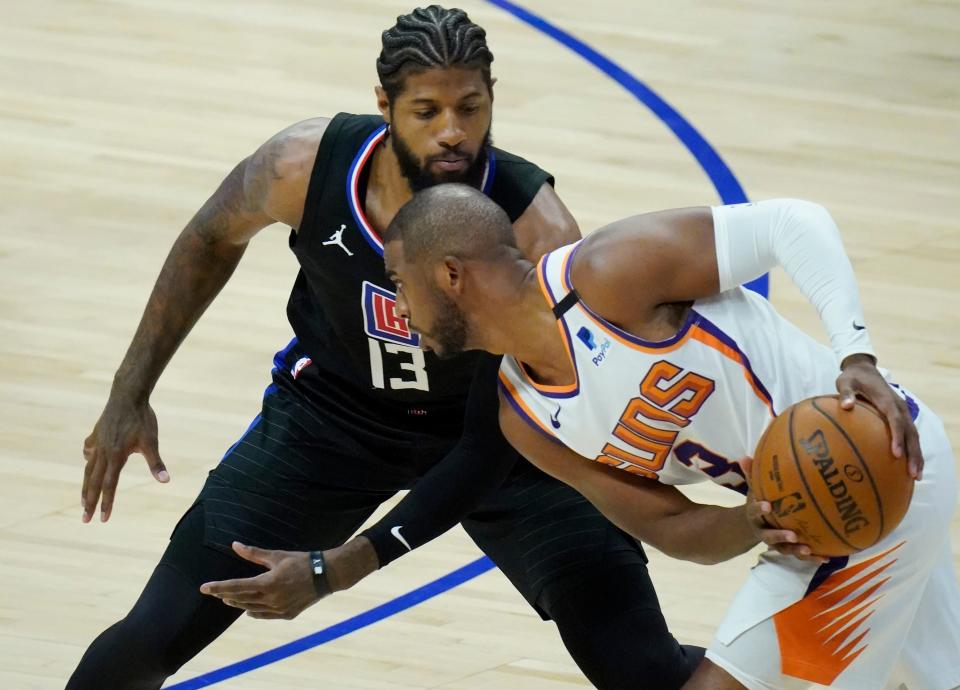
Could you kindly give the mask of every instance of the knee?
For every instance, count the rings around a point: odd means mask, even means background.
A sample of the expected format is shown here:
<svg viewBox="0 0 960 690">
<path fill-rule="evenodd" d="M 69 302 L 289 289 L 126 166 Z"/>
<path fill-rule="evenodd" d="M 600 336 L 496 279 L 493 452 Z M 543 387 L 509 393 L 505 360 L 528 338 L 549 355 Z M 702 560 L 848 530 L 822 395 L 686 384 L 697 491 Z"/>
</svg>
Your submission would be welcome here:
<svg viewBox="0 0 960 690">
<path fill-rule="evenodd" d="M 97 637 L 84 654 L 66 686 L 66 690 L 101 690 L 107 687 L 119 690 L 152 690 L 160 688 L 164 680 L 176 670 L 165 668 L 163 661 L 165 655 L 161 642 L 148 627 L 131 625 L 126 618 L 106 630 Z"/>
<path fill-rule="evenodd" d="M 682 647 L 670 632 L 644 568 L 636 566 L 622 569 L 614 578 L 582 582 L 582 586 L 565 590 L 559 597 L 555 591 L 544 609 L 555 622 L 566 647 L 590 681 L 601 690 L 622 690 L 642 688 L 649 690 L 679 690 L 702 659 L 703 649 Z"/>
</svg>

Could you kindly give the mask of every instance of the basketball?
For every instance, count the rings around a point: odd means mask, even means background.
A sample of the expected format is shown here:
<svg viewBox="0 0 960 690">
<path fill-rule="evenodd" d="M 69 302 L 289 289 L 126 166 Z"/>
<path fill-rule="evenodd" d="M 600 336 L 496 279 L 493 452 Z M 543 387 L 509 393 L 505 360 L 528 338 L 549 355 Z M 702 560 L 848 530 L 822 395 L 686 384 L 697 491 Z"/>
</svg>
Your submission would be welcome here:
<svg viewBox="0 0 960 690">
<path fill-rule="evenodd" d="M 894 529 L 906 513 L 912 496 L 914 481 L 908 474 L 905 458 L 896 458 L 890 453 L 891 435 L 884 417 L 870 404 L 857 400 L 853 410 L 842 410 L 838 395 L 816 397 L 794 404 L 774 419 L 758 443 L 751 472 L 751 485 L 757 500 L 769 501 L 773 509 L 766 519 L 776 528 L 796 531 L 800 542 L 809 545 L 814 554 L 826 556 L 845 556 L 872 546 Z"/>
</svg>

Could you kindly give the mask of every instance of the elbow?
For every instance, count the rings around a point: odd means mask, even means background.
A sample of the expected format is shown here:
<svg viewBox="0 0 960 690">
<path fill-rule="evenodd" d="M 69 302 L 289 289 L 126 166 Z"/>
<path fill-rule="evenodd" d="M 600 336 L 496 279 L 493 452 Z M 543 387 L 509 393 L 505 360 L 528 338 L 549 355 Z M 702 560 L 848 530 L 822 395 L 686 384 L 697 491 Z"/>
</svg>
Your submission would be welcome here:
<svg viewBox="0 0 960 690">
<path fill-rule="evenodd" d="M 723 562 L 727 559 L 715 554 L 698 553 L 685 560 L 705 566 L 716 565 Z"/>
<path fill-rule="evenodd" d="M 815 228 L 828 228 L 835 231 L 837 226 L 829 211 L 821 204 L 807 200 L 797 199 L 781 199 L 780 201 L 783 206 L 786 216 L 792 220 L 790 226 L 802 232 Z"/>
</svg>

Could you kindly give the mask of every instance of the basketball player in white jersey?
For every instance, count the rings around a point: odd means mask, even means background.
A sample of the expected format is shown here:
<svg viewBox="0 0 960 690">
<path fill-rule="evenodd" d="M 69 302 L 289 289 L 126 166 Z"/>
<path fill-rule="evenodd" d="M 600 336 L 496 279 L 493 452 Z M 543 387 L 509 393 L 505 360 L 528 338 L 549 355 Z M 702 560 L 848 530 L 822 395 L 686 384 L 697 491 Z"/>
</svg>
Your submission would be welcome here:
<svg viewBox="0 0 960 690">
<path fill-rule="evenodd" d="M 685 689 L 798 690 L 804 688 L 946 690 L 960 686 L 960 593 L 954 572 L 949 533 L 957 492 L 953 454 L 940 420 L 918 399 L 881 376 L 867 334 L 854 275 L 833 220 L 821 206 L 794 200 L 668 211 L 623 219 L 532 264 L 516 248 L 508 218 L 493 202 L 466 186 L 446 185 L 420 192 L 396 217 L 385 236 L 387 272 L 397 286 L 397 306 L 428 347 L 443 357 L 470 348 L 505 354 L 501 371 L 501 425 L 508 439 L 527 459 L 579 490 L 621 528 L 670 555 L 702 563 L 719 562 L 744 552 L 761 540 L 772 546 L 752 569 L 716 634 L 703 664 Z M 709 480 L 747 494 L 746 480 L 737 461 L 751 454 L 770 419 L 796 401 L 838 391 L 847 410 L 859 394 L 885 414 L 892 431 L 892 450 L 917 481 L 911 506 L 900 526 L 874 546 L 845 559 L 818 559 L 792 532 L 766 529 L 762 516 L 773 508 L 766 502 L 728 508 L 692 503 L 672 485 Z M 823 346 L 778 315 L 768 301 L 738 286 L 780 264 L 818 310 L 834 348 Z"/>
</svg>

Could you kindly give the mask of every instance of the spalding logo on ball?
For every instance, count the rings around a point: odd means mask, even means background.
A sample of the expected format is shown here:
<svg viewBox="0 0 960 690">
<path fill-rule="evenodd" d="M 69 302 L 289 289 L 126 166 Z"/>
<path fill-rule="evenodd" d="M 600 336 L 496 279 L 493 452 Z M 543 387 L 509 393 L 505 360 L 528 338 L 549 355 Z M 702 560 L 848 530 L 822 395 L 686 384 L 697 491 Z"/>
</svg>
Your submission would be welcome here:
<svg viewBox="0 0 960 690">
<path fill-rule="evenodd" d="M 890 431 L 882 415 L 869 404 L 858 400 L 852 410 L 842 410 L 838 396 L 822 396 L 799 402 L 787 409 L 770 424 L 758 443 L 751 474 L 752 489 L 757 500 L 770 501 L 773 513 L 768 519 L 774 527 L 796 531 L 801 542 L 809 545 L 815 554 L 826 556 L 845 556 L 872 546 L 899 525 L 909 506 L 914 482 L 908 473 L 906 460 L 892 456 Z"/>
</svg>

